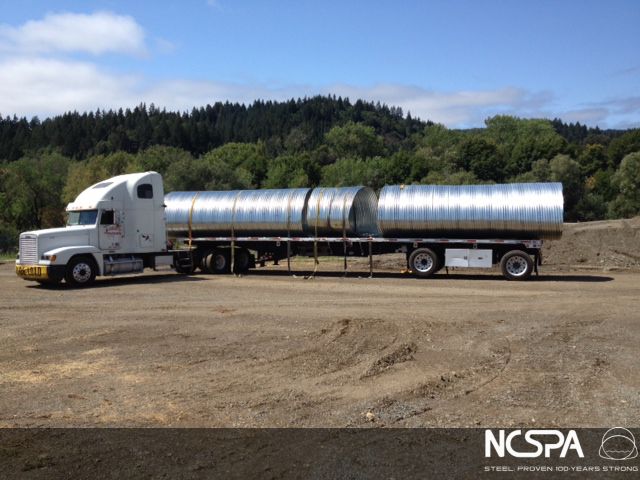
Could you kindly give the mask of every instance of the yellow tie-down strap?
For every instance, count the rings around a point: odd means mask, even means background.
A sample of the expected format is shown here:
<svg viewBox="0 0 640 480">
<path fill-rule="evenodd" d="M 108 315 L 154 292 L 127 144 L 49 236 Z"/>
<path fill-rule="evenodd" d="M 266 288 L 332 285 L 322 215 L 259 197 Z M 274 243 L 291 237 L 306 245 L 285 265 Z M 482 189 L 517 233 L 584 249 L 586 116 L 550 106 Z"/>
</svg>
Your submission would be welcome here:
<svg viewBox="0 0 640 480">
<path fill-rule="evenodd" d="M 199 196 L 201 192 L 197 192 L 194 196 L 192 200 L 189 212 L 188 221 L 188 244 L 189 250 L 191 250 L 192 242 L 192 222 L 193 212 L 196 201 Z"/>
</svg>

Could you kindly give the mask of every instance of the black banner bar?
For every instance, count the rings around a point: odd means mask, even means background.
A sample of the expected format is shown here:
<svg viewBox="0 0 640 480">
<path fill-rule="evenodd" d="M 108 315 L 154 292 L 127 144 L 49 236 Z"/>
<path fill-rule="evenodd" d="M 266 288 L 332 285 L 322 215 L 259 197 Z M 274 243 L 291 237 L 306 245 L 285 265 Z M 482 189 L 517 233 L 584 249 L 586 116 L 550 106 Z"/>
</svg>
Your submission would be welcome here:
<svg viewBox="0 0 640 480">
<path fill-rule="evenodd" d="M 381 479 L 464 478 L 638 478 L 640 460 L 637 455 L 637 429 L 494 429 L 441 429 L 220 429 L 92 428 L 62 429 L 0 429 L 0 478 L 72 478 L 76 479 L 173 478 L 197 479 L 204 478 Z"/>
</svg>

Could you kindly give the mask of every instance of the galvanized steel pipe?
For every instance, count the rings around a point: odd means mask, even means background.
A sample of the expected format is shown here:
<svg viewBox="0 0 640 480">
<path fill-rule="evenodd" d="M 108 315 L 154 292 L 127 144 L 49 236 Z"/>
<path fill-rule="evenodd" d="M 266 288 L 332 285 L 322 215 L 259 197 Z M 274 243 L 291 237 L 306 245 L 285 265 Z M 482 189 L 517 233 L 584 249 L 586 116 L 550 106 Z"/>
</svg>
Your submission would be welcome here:
<svg viewBox="0 0 640 480">
<path fill-rule="evenodd" d="M 408 236 L 421 237 L 437 235 L 442 236 L 457 236 L 461 235 L 507 237 L 522 236 L 526 238 L 557 238 L 561 236 L 563 219 L 562 183 L 528 183 L 524 184 L 514 184 L 455 186 L 427 185 L 385 186 L 381 191 L 378 203 L 378 226 L 383 236 Z"/>
<path fill-rule="evenodd" d="M 312 190 L 306 188 L 296 189 L 246 190 L 226 191 L 182 192 L 172 192 L 165 196 L 165 211 L 167 230 L 175 233 L 188 231 L 190 226 L 192 232 L 225 235 L 229 235 L 233 232 L 247 234 L 298 235 L 302 234 L 308 196 Z"/>
<path fill-rule="evenodd" d="M 305 232 L 311 235 L 332 235 L 346 233 L 352 235 L 365 236 L 378 234 L 376 210 L 377 210 L 377 198 L 373 190 L 369 187 L 357 186 L 355 187 L 327 188 L 315 188 L 309 197 L 305 224 Z"/>
<path fill-rule="evenodd" d="M 493 237 L 558 238 L 562 233 L 563 210 L 562 184 L 558 183 L 517 184 L 454 186 L 425 185 L 387 186 L 383 188 L 377 201 L 374 192 L 367 187 L 318 188 L 189 192 L 172 192 L 165 196 L 167 230 L 174 233 L 192 233 L 218 235 L 243 234 L 283 236 L 287 235 L 374 236 L 398 237 L 461 236 Z"/>
<path fill-rule="evenodd" d="M 340 236 L 344 234 L 364 236 L 377 234 L 377 197 L 369 187 L 297 189 L 185 192 L 173 192 L 165 195 L 167 230 L 174 233 L 187 232 L 227 235 L 232 233 L 286 235 L 327 235 Z"/>
</svg>

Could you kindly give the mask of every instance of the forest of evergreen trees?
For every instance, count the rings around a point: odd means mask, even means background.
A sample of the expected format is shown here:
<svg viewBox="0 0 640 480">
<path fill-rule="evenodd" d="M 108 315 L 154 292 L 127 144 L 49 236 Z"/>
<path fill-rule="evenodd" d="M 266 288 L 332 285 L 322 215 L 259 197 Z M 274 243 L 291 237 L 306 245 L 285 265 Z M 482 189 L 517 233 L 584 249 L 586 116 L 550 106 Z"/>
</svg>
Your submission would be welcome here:
<svg viewBox="0 0 640 480">
<path fill-rule="evenodd" d="M 248 106 L 221 102 L 185 113 L 161 111 L 152 105 L 141 105 L 131 110 L 70 113 L 44 120 L 9 117 L 0 120 L 0 251 L 14 249 L 19 231 L 63 225 L 65 204 L 84 188 L 101 179 L 126 172 L 154 170 L 164 174 L 166 190 L 273 188 L 326 185 L 336 186 L 365 184 L 379 190 L 384 184 L 413 183 L 464 184 L 500 182 L 562 181 L 564 188 L 566 221 L 576 221 L 625 217 L 640 214 L 640 130 L 604 130 L 553 120 L 497 116 L 487 119 L 482 129 L 457 130 L 405 116 L 400 108 L 342 98 L 321 96 L 284 102 L 257 101 Z"/>
</svg>

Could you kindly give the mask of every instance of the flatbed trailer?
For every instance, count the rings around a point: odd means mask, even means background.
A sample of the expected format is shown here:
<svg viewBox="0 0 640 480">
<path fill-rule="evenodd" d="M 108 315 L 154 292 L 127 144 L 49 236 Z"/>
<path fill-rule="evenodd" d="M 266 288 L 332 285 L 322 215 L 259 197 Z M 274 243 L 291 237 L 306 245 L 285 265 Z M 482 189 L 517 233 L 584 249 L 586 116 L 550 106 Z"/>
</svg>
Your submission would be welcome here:
<svg viewBox="0 0 640 480">
<path fill-rule="evenodd" d="M 357 237 L 257 236 L 198 236 L 194 237 L 178 237 L 172 240 L 177 244 L 181 244 L 186 248 L 177 251 L 174 263 L 180 273 L 191 273 L 198 269 L 206 273 L 244 273 L 259 264 L 264 265 L 267 260 L 278 261 L 286 259 L 290 270 L 290 259 L 295 256 L 313 257 L 317 265 L 319 256 L 343 257 L 346 272 L 348 257 L 369 257 L 370 274 L 373 275 L 373 256 L 392 253 L 405 253 L 407 262 L 407 269 L 418 277 L 427 278 L 443 268 L 453 267 L 470 268 L 488 268 L 499 264 L 503 274 L 509 280 L 526 280 L 533 272 L 538 273 L 538 267 L 542 262 L 541 250 L 543 241 L 536 239 L 460 238 L 421 237 L 417 238 Z"/>
</svg>

